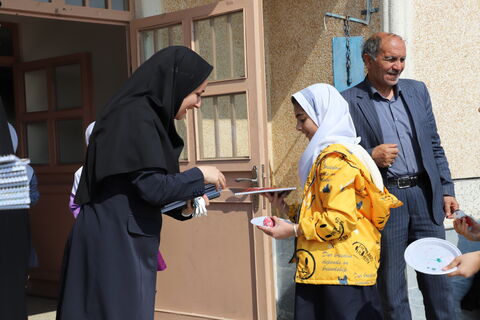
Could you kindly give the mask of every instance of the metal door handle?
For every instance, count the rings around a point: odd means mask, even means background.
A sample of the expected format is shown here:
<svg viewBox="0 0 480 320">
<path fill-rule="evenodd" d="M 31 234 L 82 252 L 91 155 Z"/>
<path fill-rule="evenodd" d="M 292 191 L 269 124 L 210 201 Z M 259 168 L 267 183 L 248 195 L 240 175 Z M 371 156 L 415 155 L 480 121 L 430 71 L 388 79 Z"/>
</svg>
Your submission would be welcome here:
<svg viewBox="0 0 480 320">
<path fill-rule="evenodd" d="M 238 182 L 249 182 L 251 183 L 251 187 L 257 187 L 259 186 L 258 175 L 258 170 L 256 166 L 253 166 L 251 173 L 252 173 L 252 178 L 236 178 L 235 181 Z M 252 199 L 253 211 L 257 212 L 259 208 L 259 196 L 258 194 L 255 194 L 251 195 Z"/>
<path fill-rule="evenodd" d="M 258 182 L 258 170 L 256 166 L 253 166 L 251 173 L 252 178 L 236 178 L 235 181 L 238 182 L 243 182 L 245 181 L 250 182 L 252 187 L 256 187 L 259 185 Z"/>
</svg>

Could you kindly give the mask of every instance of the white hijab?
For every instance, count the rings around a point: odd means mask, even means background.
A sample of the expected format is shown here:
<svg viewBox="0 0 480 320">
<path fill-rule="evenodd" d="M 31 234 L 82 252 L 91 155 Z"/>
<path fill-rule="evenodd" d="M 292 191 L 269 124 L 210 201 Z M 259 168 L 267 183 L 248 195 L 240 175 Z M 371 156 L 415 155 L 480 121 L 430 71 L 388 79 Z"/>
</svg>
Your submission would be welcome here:
<svg viewBox="0 0 480 320">
<path fill-rule="evenodd" d="M 72 187 L 71 194 L 75 195 L 77 190 L 78 186 L 81 176 L 83 170 L 83 166 L 82 166 L 75 172 L 74 177 L 74 181 Z M 89 144 L 89 142 L 90 136 L 94 128 L 95 122 L 96 121 L 94 121 L 87 126 L 85 133 L 85 140 L 87 147 Z"/>
<path fill-rule="evenodd" d="M 87 147 L 89 144 L 89 142 L 90 136 L 93 130 L 95 123 L 95 121 L 91 122 L 87 127 L 85 133 L 85 140 Z"/>
<path fill-rule="evenodd" d="M 319 83 L 310 86 L 296 93 L 292 96 L 318 127 L 316 132 L 299 160 L 298 173 L 303 187 L 313 164 L 318 156 L 324 148 L 331 144 L 343 144 L 348 148 L 356 155 L 361 152 L 358 157 L 371 172 L 373 178 L 375 183 L 380 190 L 383 190 L 383 185 L 380 173 L 378 169 L 371 158 L 362 147 L 358 145 L 361 137 L 357 137 L 352 118 L 350 116 L 348 104 L 336 89 L 330 85 Z"/>
<path fill-rule="evenodd" d="M 15 129 L 9 122 L 8 125 L 11 138 L 11 142 L 13 147 L 14 153 L 16 153 L 18 146 L 18 137 Z"/>
</svg>

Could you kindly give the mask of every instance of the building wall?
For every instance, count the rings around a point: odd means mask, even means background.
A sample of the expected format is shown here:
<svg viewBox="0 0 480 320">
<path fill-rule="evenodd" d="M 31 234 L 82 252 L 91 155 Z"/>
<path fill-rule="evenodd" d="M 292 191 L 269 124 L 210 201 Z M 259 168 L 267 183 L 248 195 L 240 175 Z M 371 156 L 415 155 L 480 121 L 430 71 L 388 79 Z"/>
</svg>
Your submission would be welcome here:
<svg viewBox="0 0 480 320">
<path fill-rule="evenodd" d="M 480 30 L 480 2 L 476 0 L 446 0 L 430 1 L 414 0 L 411 5 L 411 14 L 410 18 L 412 39 L 408 45 L 414 62 L 412 77 L 425 82 L 430 91 L 434 112 L 437 122 L 438 129 L 450 166 L 455 183 L 457 198 L 465 212 L 480 218 L 480 198 L 478 194 L 480 187 L 480 111 L 479 107 L 480 93 L 480 84 L 478 80 L 478 68 L 476 63 L 480 58 L 480 52 L 478 48 L 478 30 Z M 447 221 L 446 225 L 450 226 L 451 222 Z"/>
<path fill-rule="evenodd" d="M 279 186 L 298 186 L 297 169 L 297 162 L 307 143 L 307 139 L 301 134 L 295 131 L 295 121 L 290 100 L 291 95 L 297 91 L 314 83 L 321 82 L 333 84 L 332 64 L 332 37 L 344 37 L 343 20 L 325 17 L 325 13 L 329 12 L 363 19 L 359 12 L 365 9 L 365 1 L 345 0 L 333 0 L 325 1 L 309 0 L 299 1 L 277 0 L 264 0 L 265 55 L 267 80 L 267 99 L 270 133 L 270 170 L 273 184 Z M 381 29 L 381 13 L 374 13 L 369 26 L 356 23 L 350 23 L 350 36 L 366 36 Z M 300 189 L 288 197 L 289 202 L 299 201 Z M 380 7 L 380 0 L 373 1 L 374 7 Z"/>
<path fill-rule="evenodd" d="M 467 178 L 480 177 L 479 155 L 480 151 L 480 113 L 478 101 L 480 100 L 480 83 L 478 79 L 478 69 L 476 61 L 480 60 L 480 52 L 478 48 L 478 32 L 480 28 L 480 2 L 476 0 L 448 0 L 426 1 L 417 0 L 413 2 L 412 30 L 413 38 L 411 44 L 415 66 L 413 75 L 418 79 L 424 81 L 429 88 L 439 131 L 449 161 L 452 174 L 454 178 Z"/>
</svg>

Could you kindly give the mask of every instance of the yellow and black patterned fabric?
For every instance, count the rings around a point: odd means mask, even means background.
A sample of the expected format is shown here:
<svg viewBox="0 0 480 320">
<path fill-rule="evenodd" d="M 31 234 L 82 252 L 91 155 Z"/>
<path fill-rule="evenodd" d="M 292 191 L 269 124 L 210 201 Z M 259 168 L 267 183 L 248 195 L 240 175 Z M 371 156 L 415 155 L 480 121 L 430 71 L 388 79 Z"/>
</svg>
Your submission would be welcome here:
<svg viewBox="0 0 480 320">
<path fill-rule="evenodd" d="M 380 253 L 380 232 L 384 227 L 388 220 L 391 208 L 399 207 L 403 204 L 385 189 L 380 191 L 373 182 L 369 172 L 360 160 L 342 144 L 334 144 L 325 148 L 319 155 L 310 172 L 305 185 L 302 203 L 297 215 L 297 220 L 304 234 L 297 239 L 295 258 L 297 263 L 296 278 L 296 283 L 340 285 L 357 285 L 366 286 L 375 284 L 379 265 Z"/>
</svg>

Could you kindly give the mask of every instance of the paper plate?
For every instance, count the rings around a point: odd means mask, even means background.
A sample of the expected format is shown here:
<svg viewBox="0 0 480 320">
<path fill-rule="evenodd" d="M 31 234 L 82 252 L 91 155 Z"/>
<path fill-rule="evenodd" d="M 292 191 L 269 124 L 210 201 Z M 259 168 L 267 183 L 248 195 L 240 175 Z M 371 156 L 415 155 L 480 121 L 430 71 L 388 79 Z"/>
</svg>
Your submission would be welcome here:
<svg viewBox="0 0 480 320">
<path fill-rule="evenodd" d="M 268 216 L 259 216 L 261 217 L 256 217 L 251 219 L 250 221 L 253 225 L 260 226 L 264 227 L 263 223 L 264 219 Z M 291 221 L 284 219 L 280 218 L 280 220 L 282 220 L 288 223 L 292 223 Z"/>
<path fill-rule="evenodd" d="M 460 250 L 453 244 L 445 240 L 437 238 L 424 238 L 415 241 L 410 244 L 405 251 L 404 256 L 405 260 L 411 267 L 420 272 L 433 275 L 437 275 L 446 274 L 454 271 L 458 268 L 455 267 L 444 272 L 442 268 L 448 265 L 453 259 L 461 254 Z"/>
</svg>

